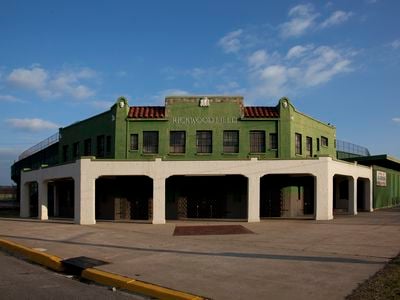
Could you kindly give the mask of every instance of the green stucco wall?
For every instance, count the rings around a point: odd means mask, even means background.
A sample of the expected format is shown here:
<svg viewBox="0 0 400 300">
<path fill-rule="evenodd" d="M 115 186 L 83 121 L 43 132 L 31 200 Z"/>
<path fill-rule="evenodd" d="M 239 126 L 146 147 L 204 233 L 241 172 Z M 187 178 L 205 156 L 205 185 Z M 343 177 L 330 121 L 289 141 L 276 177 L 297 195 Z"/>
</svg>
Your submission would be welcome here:
<svg viewBox="0 0 400 300">
<path fill-rule="evenodd" d="M 11 176 L 12 180 L 18 184 L 20 180 L 21 169 L 22 170 L 26 168 L 31 169 L 37 169 L 44 165 L 52 166 L 59 163 L 59 156 L 58 158 L 59 150 L 59 142 L 49 146 L 29 156 L 14 163 L 11 167 Z"/>
<path fill-rule="evenodd" d="M 335 127 L 321 122 L 310 117 L 296 110 L 289 100 L 284 98 L 280 100 L 280 117 L 281 121 L 280 132 L 280 136 L 281 144 L 286 145 L 280 149 L 280 157 L 284 159 L 297 158 L 304 158 L 308 156 L 306 149 L 306 137 L 312 137 L 312 156 L 327 156 L 336 157 L 336 148 L 335 143 L 336 135 L 336 131 Z M 295 133 L 301 134 L 302 140 L 302 149 L 301 154 L 296 154 L 295 149 Z M 321 143 L 322 137 L 326 137 L 328 140 L 328 146 L 322 146 Z M 319 139 L 319 148 L 317 142 Z"/>
<path fill-rule="evenodd" d="M 320 122 L 295 110 L 288 99 L 283 99 L 279 102 L 280 118 L 243 118 L 243 99 L 239 97 L 210 97 L 210 107 L 199 107 L 199 97 L 172 97 L 167 99 L 166 108 L 166 118 L 162 120 L 142 119 L 130 119 L 128 123 L 128 134 L 138 134 L 139 140 L 139 148 L 136 152 L 128 150 L 126 158 L 131 159 L 151 159 L 155 156 L 168 160 L 196 160 L 247 159 L 251 157 L 257 157 L 261 159 L 271 159 L 276 158 L 287 159 L 307 157 L 306 150 L 306 136 L 313 137 L 313 156 L 336 156 L 335 142 L 336 132 L 334 127 Z M 143 140 L 142 131 L 156 130 L 160 132 L 159 154 L 155 155 L 147 155 L 142 153 L 141 146 Z M 173 130 L 181 130 L 186 132 L 186 154 L 169 154 L 169 132 Z M 196 130 L 211 130 L 213 137 L 213 150 L 211 154 L 196 154 Z M 234 154 L 223 152 L 223 130 L 239 130 L 239 152 Z M 266 134 L 266 153 L 250 153 L 250 130 L 263 130 Z M 302 144 L 303 150 L 301 155 L 295 154 L 295 133 L 301 133 L 303 140 Z M 270 149 L 270 133 L 278 133 L 278 149 Z M 321 136 L 328 137 L 328 147 L 320 146 L 317 152 L 317 139 L 321 140 Z M 198 122 L 204 118 L 211 118 L 212 122 Z M 283 105 L 285 100 L 288 105 Z"/>
<path fill-rule="evenodd" d="M 208 96 L 210 105 L 200 106 L 199 102 L 204 96 L 175 96 L 166 98 L 165 118 L 128 118 L 129 105 L 126 99 L 122 97 L 118 98 L 115 104 L 107 111 L 71 125 L 60 129 L 60 139 L 58 145 L 58 157 L 54 160 L 57 164 L 74 161 L 73 151 L 74 143 L 79 142 L 79 156 L 84 156 L 84 143 L 86 139 L 91 139 L 91 156 L 97 156 L 97 137 L 102 135 L 111 140 L 110 152 L 105 151 L 104 156 L 99 158 L 139 160 L 153 160 L 157 157 L 167 160 L 217 160 L 248 159 L 255 157 L 262 159 L 289 159 L 306 158 L 306 136 L 311 137 L 313 142 L 313 156 L 328 155 L 335 158 L 336 153 L 335 144 L 336 132 L 334 127 L 323 123 L 297 111 L 288 98 L 282 98 L 276 107 L 280 117 L 245 117 L 243 97 L 237 96 Z M 185 153 L 180 154 L 170 153 L 169 145 L 170 131 L 186 131 L 186 146 Z M 143 154 L 143 131 L 159 131 L 159 152 L 155 154 Z M 212 131 L 212 152 L 207 154 L 197 153 L 196 148 L 196 134 L 198 130 Z M 224 153 L 223 146 L 223 130 L 234 130 L 239 132 L 239 151 L 235 153 Z M 250 153 L 250 132 L 258 130 L 265 131 L 265 153 Z M 295 154 L 295 132 L 302 135 L 302 155 Z M 130 150 L 130 134 L 137 134 L 139 146 L 135 151 Z M 277 134 L 277 149 L 270 149 L 270 134 Z M 317 138 L 321 142 L 322 135 L 329 139 L 328 147 L 320 146 L 317 152 Z M 64 146 L 68 146 L 67 156 L 64 158 Z M 36 166 L 33 162 L 29 167 Z"/>
<path fill-rule="evenodd" d="M 269 146 L 269 133 L 277 133 L 278 119 L 266 119 L 262 120 L 246 119 L 242 119 L 242 98 L 227 99 L 220 96 L 207 107 L 200 107 L 198 103 L 198 99 L 188 98 L 173 98 L 167 99 L 165 120 L 143 119 L 128 119 L 128 137 L 132 134 L 138 134 L 139 146 L 139 151 L 128 151 L 127 159 L 152 159 L 155 157 L 160 157 L 166 160 L 212 160 L 235 159 L 247 159 L 250 157 L 258 157 L 261 159 L 277 158 L 277 150 L 271 150 Z M 159 153 L 155 155 L 143 154 L 142 150 L 143 136 L 143 131 L 159 131 Z M 182 154 L 169 153 L 169 131 L 186 131 L 186 152 Z M 197 153 L 196 148 L 196 131 L 203 130 L 212 131 L 212 153 L 202 154 Z M 223 148 L 223 134 L 224 130 L 235 130 L 239 131 L 239 153 L 224 153 Z M 266 149 L 265 153 L 250 153 L 250 130 L 261 130 L 265 131 L 266 137 Z"/>
<path fill-rule="evenodd" d="M 400 205 L 400 172 L 385 168 L 377 166 L 373 166 L 373 208 L 380 208 L 391 207 L 395 206 Z M 381 171 L 386 173 L 386 186 L 379 186 L 377 183 L 377 171 Z"/>
<path fill-rule="evenodd" d="M 120 97 L 112 108 L 112 112 L 115 116 L 114 135 L 114 155 L 115 159 L 126 159 L 128 155 L 129 140 L 129 136 L 127 135 L 128 131 L 129 122 L 127 122 L 127 118 L 129 110 L 129 105 L 127 101 L 124 97 Z"/>
<path fill-rule="evenodd" d="M 84 156 L 84 141 L 87 139 L 91 139 L 91 155 L 96 157 L 97 149 L 97 137 L 102 135 L 111 137 L 111 149 L 110 153 L 105 154 L 105 158 L 113 158 L 115 150 L 115 105 L 110 110 L 90 118 L 60 129 L 59 154 L 59 162 L 66 162 L 63 158 L 63 148 L 66 144 L 68 146 L 67 157 L 66 161 L 73 161 L 73 144 L 79 141 L 79 150 L 80 156 Z"/>
</svg>

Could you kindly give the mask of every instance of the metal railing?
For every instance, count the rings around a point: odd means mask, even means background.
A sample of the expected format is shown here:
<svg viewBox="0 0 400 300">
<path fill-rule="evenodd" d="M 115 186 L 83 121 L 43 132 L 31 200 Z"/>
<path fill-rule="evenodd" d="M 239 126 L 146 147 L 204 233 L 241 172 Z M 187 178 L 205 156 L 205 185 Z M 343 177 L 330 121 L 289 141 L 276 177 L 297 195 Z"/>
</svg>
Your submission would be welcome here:
<svg viewBox="0 0 400 300">
<path fill-rule="evenodd" d="M 336 150 L 338 151 L 356 155 L 361 156 L 370 156 L 370 154 L 369 150 L 365 147 L 354 144 L 347 142 L 339 140 L 337 140 L 336 146 Z"/>
<path fill-rule="evenodd" d="M 19 155 L 18 160 L 21 160 L 38 152 L 58 142 L 59 140 L 59 133 L 57 133 L 53 135 L 37 144 L 26 150 L 22 153 Z"/>
</svg>

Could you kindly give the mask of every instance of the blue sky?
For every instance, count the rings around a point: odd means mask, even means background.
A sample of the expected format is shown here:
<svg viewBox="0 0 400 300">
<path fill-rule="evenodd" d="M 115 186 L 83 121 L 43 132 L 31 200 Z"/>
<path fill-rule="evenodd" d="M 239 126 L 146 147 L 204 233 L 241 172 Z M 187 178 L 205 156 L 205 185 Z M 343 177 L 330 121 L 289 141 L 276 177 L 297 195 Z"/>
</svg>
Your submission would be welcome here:
<svg viewBox="0 0 400 300">
<path fill-rule="evenodd" d="M 275 105 L 280 97 L 286 96 L 290 98 L 298 110 L 336 126 L 338 138 L 368 147 L 372 154 L 389 154 L 400 158 L 400 2 L 396 0 L 312 1 L 133 1 L 0 1 L 0 184 L 10 184 L 10 166 L 22 151 L 56 132 L 58 128 L 106 110 L 121 95 L 128 97 L 130 105 L 163 105 L 165 95 L 182 94 L 238 94 L 244 96 L 246 105 Z"/>
</svg>

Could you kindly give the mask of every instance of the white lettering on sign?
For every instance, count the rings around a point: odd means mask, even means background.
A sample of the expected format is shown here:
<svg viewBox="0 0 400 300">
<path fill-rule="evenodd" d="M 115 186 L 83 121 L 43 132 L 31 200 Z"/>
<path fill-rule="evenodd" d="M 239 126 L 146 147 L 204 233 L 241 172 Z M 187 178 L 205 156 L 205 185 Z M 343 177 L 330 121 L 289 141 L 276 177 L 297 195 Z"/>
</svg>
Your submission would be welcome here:
<svg viewBox="0 0 400 300">
<path fill-rule="evenodd" d="M 376 174 L 376 185 L 379 186 L 383 186 L 383 187 L 387 186 L 387 179 L 386 174 L 387 176 L 386 172 L 381 171 L 377 171 Z"/>
<path fill-rule="evenodd" d="M 173 124 L 178 124 L 187 125 L 194 124 L 192 125 L 199 124 L 233 124 L 238 122 L 238 118 L 236 117 L 216 116 L 211 116 L 209 117 L 203 116 L 199 117 L 173 117 L 172 120 Z"/>
</svg>

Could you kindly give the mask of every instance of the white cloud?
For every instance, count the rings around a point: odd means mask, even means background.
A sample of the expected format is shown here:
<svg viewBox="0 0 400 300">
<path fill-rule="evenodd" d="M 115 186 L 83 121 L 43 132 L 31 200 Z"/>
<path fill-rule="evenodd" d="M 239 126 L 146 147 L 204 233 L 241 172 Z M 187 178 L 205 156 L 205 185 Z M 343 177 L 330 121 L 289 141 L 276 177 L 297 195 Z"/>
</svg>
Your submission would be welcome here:
<svg viewBox="0 0 400 300">
<path fill-rule="evenodd" d="M 315 47 L 311 45 L 302 46 L 298 45 L 289 50 L 284 59 L 276 54 L 274 58 L 274 64 L 264 66 L 259 69 L 248 69 L 250 81 L 249 95 L 254 98 L 273 98 L 280 97 L 289 93 L 294 93 L 299 90 L 320 85 L 332 80 L 336 75 L 352 71 L 350 56 L 347 51 L 325 46 Z"/>
<path fill-rule="evenodd" d="M 78 70 L 74 72 L 75 71 L 70 71 L 71 74 L 77 79 L 92 79 L 97 77 L 98 76 L 97 72 L 89 68 L 85 67 L 84 68 L 78 69 Z"/>
<path fill-rule="evenodd" d="M 393 118 L 392 121 L 396 123 L 399 123 L 400 125 L 400 117 L 395 117 L 397 118 Z"/>
<path fill-rule="evenodd" d="M 393 41 L 390 43 L 390 46 L 394 49 L 400 49 L 400 39 L 397 39 Z"/>
<path fill-rule="evenodd" d="M 352 12 L 347 12 L 339 10 L 332 13 L 331 16 L 321 23 L 320 26 L 321 28 L 325 28 L 340 24 L 348 20 L 353 14 Z"/>
<path fill-rule="evenodd" d="M 15 118 L 11 118 L 6 120 L 6 122 L 10 127 L 21 130 L 31 132 L 36 132 L 44 130 L 50 130 L 57 129 L 61 126 L 52 122 L 37 118 L 21 118 L 23 119 Z"/>
<path fill-rule="evenodd" d="M 48 78 L 48 72 L 43 69 L 38 67 L 34 67 L 30 69 L 25 69 L 21 68 L 15 69 L 10 73 L 7 79 L 10 83 L 18 87 L 29 89 L 40 90 L 45 88 L 46 82 Z"/>
<path fill-rule="evenodd" d="M 300 4 L 290 9 L 288 14 L 289 20 L 279 26 L 281 36 L 285 38 L 292 37 L 298 37 L 304 35 L 305 33 L 319 29 L 323 29 L 343 23 L 347 21 L 353 14 L 352 12 L 347 12 L 340 10 L 334 11 L 327 19 L 322 22 L 318 24 L 316 20 L 320 15 L 319 13 L 315 11 L 313 4 Z"/>
<path fill-rule="evenodd" d="M 70 96 L 76 99 L 84 99 L 92 96 L 96 93 L 90 88 L 80 82 L 90 80 L 97 77 L 97 73 L 93 70 L 89 68 L 83 68 L 71 70 L 64 70 L 60 72 L 52 73 L 36 65 L 29 68 L 23 68 L 15 69 L 8 75 L 7 80 L 10 84 L 19 88 L 31 90 L 35 91 L 40 96 L 46 98 L 56 98 L 66 96 Z"/>
<path fill-rule="evenodd" d="M 264 50 L 258 50 L 254 52 L 248 57 L 248 64 L 252 67 L 256 67 L 256 68 L 260 67 L 266 63 L 268 59 L 268 55 L 266 51 Z"/>
<path fill-rule="evenodd" d="M 10 95 L 0 95 L 0 102 L 4 102 L 17 103 L 24 103 L 26 102 L 14 96 Z"/>
<path fill-rule="evenodd" d="M 298 58 L 304 56 L 307 52 L 313 48 L 313 46 L 311 45 L 301 46 L 303 45 L 297 45 L 293 47 L 287 52 L 286 58 L 289 59 Z"/>
<path fill-rule="evenodd" d="M 235 53 L 239 51 L 241 49 L 242 45 L 240 39 L 241 34 L 242 36 L 243 31 L 242 29 L 238 29 L 238 30 L 230 32 L 223 37 L 219 40 L 218 45 L 227 53 Z"/>
<path fill-rule="evenodd" d="M 313 29 L 315 25 L 315 20 L 318 16 L 318 13 L 315 13 L 314 8 L 311 4 L 300 4 L 290 9 L 288 15 L 290 18 L 290 20 L 280 25 L 280 30 L 281 36 L 286 38 L 291 37 L 296 37 L 300 36 L 304 34 L 308 31 Z"/>
<path fill-rule="evenodd" d="M 95 92 L 86 86 L 83 85 L 79 85 L 75 87 L 71 87 L 70 92 L 71 95 L 76 98 L 79 99 L 89 98 L 95 94 Z"/>
<path fill-rule="evenodd" d="M 54 96 L 58 97 L 64 95 L 69 95 L 77 99 L 84 99 L 92 96 L 96 93 L 86 86 L 80 83 L 80 79 L 91 79 L 96 76 L 96 72 L 87 68 L 86 68 L 75 71 L 70 70 L 61 72 L 55 75 L 52 80 L 49 81 L 48 85 Z"/>
<path fill-rule="evenodd" d="M 330 47 L 326 46 L 322 46 L 315 49 L 310 55 L 305 62 L 304 67 L 305 71 L 302 77 L 303 83 L 309 86 L 315 86 L 326 82 L 331 80 L 334 76 L 341 73 L 348 72 L 352 70 L 350 67 L 351 62 L 349 59 L 345 58 L 336 50 Z"/>
<path fill-rule="evenodd" d="M 256 93 L 260 95 L 264 95 L 270 97 L 280 97 L 286 88 L 287 83 L 289 78 L 288 70 L 285 66 L 281 65 L 273 65 L 262 69 L 259 73 L 260 84 L 256 88 Z"/>
<path fill-rule="evenodd" d="M 193 86 L 197 89 L 211 86 L 221 92 L 236 90 L 242 91 L 247 97 L 255 99 L 267 99 L 296 94 L 302 90 L 324 84 L 343 74 L 353 71 L 353 61 L 358 52 L 334 46 L 320 46 L 313 44 L 295 45 L 284 52 L 280 51 L 274 51 L 274 47 L 282 47 L 284 41 L 277 41 L 277 35 L 282 38 L 299 37 L 310 32 L 314 32 L 344 23 L 352 17 L 353 13 L 349 11 L 336 10 L 323 17 L 311 3 L 293 6 L 289 11 L 286 22 L 274 27 L 270 25 L 250 26 L 230 32 L 220 39 L 218 44 L 227 53 L 237 53 L 237 60 L 229 66 L 217 73 L 218 67 L 205 69 L 199 68 L 193 69 L 190 74 L 196 81 Z M 246 87 L 241 80 L 247 81 Z"/>
</svg>

